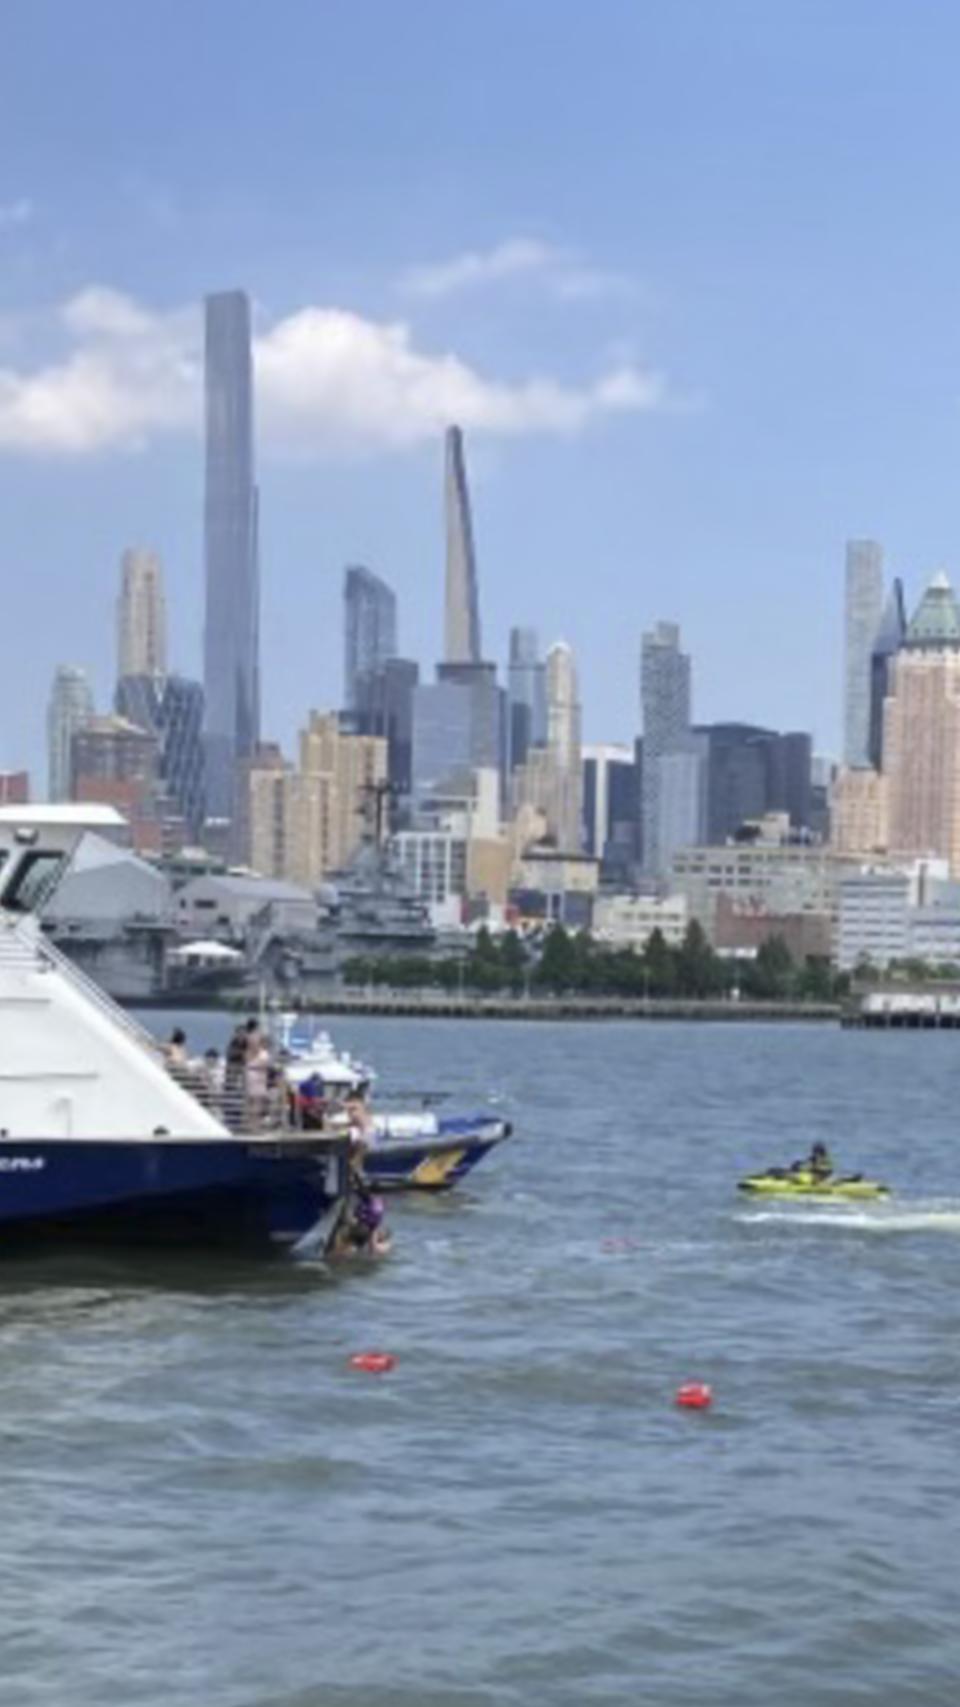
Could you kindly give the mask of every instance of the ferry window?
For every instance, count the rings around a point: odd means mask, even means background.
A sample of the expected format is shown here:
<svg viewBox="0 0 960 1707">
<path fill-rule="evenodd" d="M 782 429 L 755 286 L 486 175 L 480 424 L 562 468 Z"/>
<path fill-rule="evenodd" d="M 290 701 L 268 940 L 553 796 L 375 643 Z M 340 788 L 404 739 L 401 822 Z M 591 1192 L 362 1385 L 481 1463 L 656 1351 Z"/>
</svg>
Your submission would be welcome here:
<svg viewBox="0 0 960 1707">
<path fill-rule="evenodd" d="M 3 899 L 3 904 L 8 909 L 27 913 L 39 910 L 51 893 L 66 857 L 61 851 L 38 851 L 28 854 L 14 874 L 12 882 Z"/>
</svg>

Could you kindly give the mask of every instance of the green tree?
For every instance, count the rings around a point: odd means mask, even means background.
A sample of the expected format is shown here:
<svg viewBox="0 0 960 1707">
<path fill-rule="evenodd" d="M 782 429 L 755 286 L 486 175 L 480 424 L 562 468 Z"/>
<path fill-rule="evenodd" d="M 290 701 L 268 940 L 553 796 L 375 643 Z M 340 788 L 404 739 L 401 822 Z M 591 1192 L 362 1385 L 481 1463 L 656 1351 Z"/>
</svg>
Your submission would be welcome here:
<svg viewBox="0 0 960 1707">
<path fill-rule="evenodd" d="M 548 931 L 535 975 L 536 983 L 556 993 L 564 993 L 573 987 L 577 971 L 577 953 L 569 934 L 562 924 L 556 924 Z"/>
<path fill-rule="evenodd" d="M 676 983 L 679 994 L 696 998 L 705 998 L 717 993 L 722 983 L 722 972 L 716 955 L 699 922 L 695 918 L 688 923 L 683 943 L 676 955 Z"/>
<path fill-rule="evenodd" d="M 748 986 L 749 993 L 762 1000 L 781 1000 L 789 998 L 794 989 L 795 965 L 787 943 L 781 935 L 771 935 L 760 945 L 755 961 L 744 981 Z"/>
<path fill-rule="evenodd" d="M 808 956 L 798 974 L 796 982 L 796 994 L 803 999 L 819 1002 L 829 1002 L 835 998 L 835 979 L 829 959 L 823 956 Z"/>
<path fill-rule="evenodd" d="M 676 988 L 676 963 L 674 954 L 668 946 L 661 930 L 657 926 L 648 938 L 642 958 L 642 978 L 645 992 L 656 997 L 672 996 Z"/>
<path fill-rule="evenodd" d="M 504 980 L 499 951 L 487 926 L 483 924 L 477 933 L 474 944 L 465 964 L 465 980 L 473 988 L 489 991 L 500 989 Z"/>
<path fill-rule="evenodd" d="M 515 993 L 519 993 L 524 987 L 527 973 L 528 961 L 527 954 L 517 930 L 510 929 L 501 939 L 499 948 L 500 962 L 505 984 Z"/>
</svg>

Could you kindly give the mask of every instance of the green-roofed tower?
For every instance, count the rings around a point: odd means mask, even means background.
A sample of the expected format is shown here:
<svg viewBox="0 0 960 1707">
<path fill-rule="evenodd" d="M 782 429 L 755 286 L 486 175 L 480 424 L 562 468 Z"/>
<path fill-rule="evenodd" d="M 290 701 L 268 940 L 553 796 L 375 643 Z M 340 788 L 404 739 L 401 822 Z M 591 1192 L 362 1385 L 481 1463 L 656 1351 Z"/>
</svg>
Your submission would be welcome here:
<svg viewBox="0 0 960 1707">
<path fill-rule="evenodd" d="M 905 643 L 908 648 L 946 648 L 960 651 L 960 608 L 950 582 L 944 573 L 939 572 L 931 580 L 908 626 Z"/>
</svg>

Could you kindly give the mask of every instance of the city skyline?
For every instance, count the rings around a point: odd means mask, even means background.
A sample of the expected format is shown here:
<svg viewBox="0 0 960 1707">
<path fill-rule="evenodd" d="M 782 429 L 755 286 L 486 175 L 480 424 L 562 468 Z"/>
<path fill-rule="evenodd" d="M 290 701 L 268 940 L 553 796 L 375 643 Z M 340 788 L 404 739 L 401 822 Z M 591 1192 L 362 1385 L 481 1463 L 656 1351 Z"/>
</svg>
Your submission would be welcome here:
<svg viewBox="0 0 960 1707">
<path fill-rule="evenodd" d="M 847 536 L 882 539 L 891 569 L 913 580 L 960 557 L 953 473 L 957 384 L 952 245 L 942 254 L 955 114 L 947 77 L 960 20 L 946 18 L 941 39 L 855 0 L 830 19 L 830 54 L 823 55 L 823 5 L 737 6 L 733 19 L 707 9 L 611 6 L 605 31 L 583 31 L 560 9 L 549 68 L 531 21 L 496 14 L 479 42 L 459 16 L 405 30 L 389 17 L 376 20 L 392 78 L 366 76 L 371 13 L 363 3 L 325 22 L 294 3 L 284 41 L 215 1 L 198 17 L 175 3 L 160 23 L 55 27 L 42 0 L 11 18 L 9 51 L 22 71 L 0 117 L 7 166 L 0 204 L 18 211 L 0 226 L 3 387 L 0 421 L 0 567 L 17 587 L 25 643 L 0 684 L 0 763 L 40 766 L 42 707 L 27 749 L 20 746 L 23 711 L 61 658 L 83 658 L 101 703 L 112 675 L 111 640 L 93 620 L 125 541 L 148 538 L 166 565 L 172 654 L 199 677 L 198 494 L 203 293 L 241 282 L 251 295 L 261 408 L 257 461 L 264 517 L 264 726 L 291 742 L 309 678 L 315 698 L 339 701 L 341 659 L 316 658 L 316 636 L 331 619 L 343 562 L 377 564 L 410 614 L 404 649 L 425 660 L 442 654 L 442 613 L 417 597 L 443 552 L 437 542 L 436 443 L 450 419 L 466 428 L 482 558 L 486 652 L 516 623 L 539 623 L 548 586 L 553 631 L 576 636 L 587 739 L 631 737 L 635 636 L 664 610 L 676 617 L 697 660 L 699 716 L 814 729 L 819 749 L 839 754 L 841 637 L 834 626 L 836 561 Z M 77 77 L 88 92 L 87 117 L 64 150 L 31 91 L 48 89 L 54 114 L 67 112 Z M 178 118 L 133 98 L 143 55 L 178 91 Z M 215 62 L 237 101 L 231 148 L 213 122 L 206 66 Z M 491 150 L 479 86 L 498 90 L 498 146 Z M 863 292 L 863 255 L 885 254 L 876 288 Z M 680 75 L 693 81 L 682 115 L 672 94 Z M 895 215 L 900 239 L 892 256 L 883 236 Z"/>
</svg>

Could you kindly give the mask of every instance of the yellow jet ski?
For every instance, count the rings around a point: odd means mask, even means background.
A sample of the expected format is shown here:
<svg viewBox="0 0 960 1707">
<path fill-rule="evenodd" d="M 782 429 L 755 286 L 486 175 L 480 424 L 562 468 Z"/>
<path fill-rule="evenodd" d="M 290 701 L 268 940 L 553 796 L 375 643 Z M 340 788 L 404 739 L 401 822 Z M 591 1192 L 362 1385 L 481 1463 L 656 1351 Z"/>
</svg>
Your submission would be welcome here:
<svg viewBox="0 0 960 1707">
<path fill-rule="evenodd" d="M 784 1198 L 815 1198 L 819 1200 L 866 1200 L 884 1198 L 891 1195 L 889 1187 L 877 1181 L 868 1179 L 859 1174 L 843 1176 L 835 1175 L 819 1176 L 809 1169 L 802 1168 L 772 1168 L 761 1174 L 752 1175 L 738 1182 L 738 1190 L 751 1195 L 777 1196 Z"/>
</svg>

